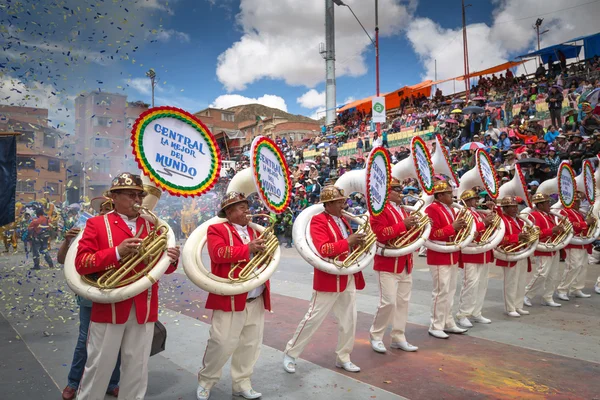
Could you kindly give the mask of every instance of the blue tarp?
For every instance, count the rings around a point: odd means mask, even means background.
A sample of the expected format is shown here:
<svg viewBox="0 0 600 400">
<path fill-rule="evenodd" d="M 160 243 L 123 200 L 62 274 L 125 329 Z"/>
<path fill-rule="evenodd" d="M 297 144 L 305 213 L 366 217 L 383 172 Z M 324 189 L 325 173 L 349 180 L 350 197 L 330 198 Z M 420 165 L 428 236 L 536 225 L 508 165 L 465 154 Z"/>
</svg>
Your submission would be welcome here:
<svg viewBox="0 0 600 400">
<path fill-rule="evenodd" d="M 581 36 L 567 41 L 568 42 L 574 42 L 578 41 L 583 40 L 585 58 L 588 59 L 592 58 L 597 55 L 600 56 L 600 33 L 596 33 L 594 34 L 585 36 Z"/>
<path fill-rule="evenodd" d="M 522 55 L 517 58 L 530 58 L 534 57 L 541 56 L 543 64 L 546 64 L 551 57 L 554 63 L 555 62 L 559 61 L 559 52 L 563 53 L 566 59 L 574 58 L 578 58 L 582 45 L 574 45 L 560 44 L 551 46 L 523 55 Z"/>
</svg>

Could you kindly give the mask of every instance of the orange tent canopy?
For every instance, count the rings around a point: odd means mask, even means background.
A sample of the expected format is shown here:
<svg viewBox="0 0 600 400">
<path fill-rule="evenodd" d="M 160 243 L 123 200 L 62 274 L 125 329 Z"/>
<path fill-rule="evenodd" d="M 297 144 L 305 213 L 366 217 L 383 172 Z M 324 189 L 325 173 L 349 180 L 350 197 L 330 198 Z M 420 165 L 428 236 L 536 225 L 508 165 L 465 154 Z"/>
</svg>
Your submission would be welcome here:
<svg viewBox="0 0 600 400">
<path fill-rule="evenodd" d="M 504 71 L 513 67 L 518 66 L 526 62 L 527 61 L 520 61 L 516 62 L 510 61 L 481 71 L 469 73 L 469 78 L 492 74 L 498 72 Z M 466 77 L 461 76 L 454 79 L 460 81 L 464 81 Z"/>
</svg>

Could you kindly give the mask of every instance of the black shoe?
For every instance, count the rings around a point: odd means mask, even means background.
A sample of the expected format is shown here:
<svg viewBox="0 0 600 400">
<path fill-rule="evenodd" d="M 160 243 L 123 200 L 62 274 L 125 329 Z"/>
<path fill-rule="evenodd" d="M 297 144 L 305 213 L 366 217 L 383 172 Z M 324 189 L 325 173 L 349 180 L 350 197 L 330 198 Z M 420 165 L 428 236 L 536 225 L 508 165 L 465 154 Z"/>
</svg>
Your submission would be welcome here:
<svg viewBox="0 0 600 400">
<path fill-rule="evenodd" d="M 34 267 L 30 268 L 30 270 L 39 270 L 42 268 L 38 267 Z"/>
</svg>

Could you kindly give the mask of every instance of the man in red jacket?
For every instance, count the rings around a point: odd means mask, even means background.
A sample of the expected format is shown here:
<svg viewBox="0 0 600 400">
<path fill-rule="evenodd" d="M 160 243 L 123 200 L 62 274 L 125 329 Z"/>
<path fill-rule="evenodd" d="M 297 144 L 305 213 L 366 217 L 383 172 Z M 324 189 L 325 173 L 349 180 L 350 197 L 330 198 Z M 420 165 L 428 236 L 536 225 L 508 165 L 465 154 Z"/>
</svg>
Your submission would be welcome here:
<svg viewBox="0 0 600 400">
<path fill-rule="evenodd" d="M 87 352 L 88 357 L 77 395 L 77 400 L 103 400 L 106 392 L 120 349 L 121 351 L 121 375 L 119 397 L 126 399 L 144 399 L 148 380 L 148 363 L 154 330 L 154 324 L 158 317 L 158 282 L 147 290 L 130 299 L 110 304 L 93 303 L 88 334 Z M 98 274 L 110 269 L 119 267 L 121 259 L 138 251 L 139 245 L 152 228 L 152 224 L 140 217 L 134 206 L 141 205 L 146 194 L 140 176 L 127 173 L 122 173 L 113 179 L 109 195 L 114 201 L 114 211 L 88 220 L 82 237 L 79 242 L 75 263 L 77 271 L 82 275 Z M 167 249 L 167 253 L 172 262 L 166 273 L 175 271 L 179 255 L 179 247 Z M 141 263 L 135 270 L 143 268 Z"/>
<path fill-rule="evenodd" d="M 448 339 L 447 333 L 454 333 L 461 334 L 468 331 L 457 326 L 452 315 L 452 309 L 457 280 L 460 251 L 448 253 L 443 253 L 428 249 L 427 254 L 427 261 L 432 277 L 433 286 L 431 312 L 431 323 L 428 331 L 431 336 L 442 339 Z M 443 244 L 453 240 L 458 232 L 468 225 L 463 218 L 457 219 L 453 207 L 452 187 L 446 181 L 438 181 L 434 186 L 434 202 L 425 209 L 425 213 L 430 217 L 432 226 L 429 240 Z"/>
<path fill-rule="evenodd" d="M 374 268 L 378 275 L 380 294 L 379 306 L 370 330 L 370 340 L 373 350 L 380 353 L 385 353 L 386 349 L 382 340 L 388 325 L 392 322 L 392 329 L 391 334 L 392 338 L 391 347 L 410 352 L 417 351 L 418 347 L 406 342 L 405 331 L 408 314 L 408 305 L 410 300 L 412 285 L 412 279 L 413 257 L 411 253 L 400 257 L 394 257 L 375 255 Z M 390 186 L 389 201 L 380 215 L 376 216 L 371 215 L 370 221 L 371 227 L 376 236 L 379 243 L 385 244 L 405 235 L 407 231 L 417 224 L 418 218 L 410 215 L 400 206 L 402 201 L 402 186 L 399 180 L 393 178 Z"/>
<path fill-rule="evenodd" d="M 315 268 L 313 279 L 313 293 L 309 308 L 304 318 L 299 325 L 293 337 L 287 344 L 284 354 L 283 366 L 285 371 L 289 373 L 295 373 L 296 360 L 331 310 L 338 321 L 339 326 L 338 341 L 336 349 L 336 366 L 350 372 L 359 372 L 360 368 L 350 361 L 350 357 L 354 344 L 357 317 L 356 304 L 356 289 L 361 290 L 365 287 L 365 283 L 362 272 L 351 275 L 336 275 L 327 273 Z M 353 233 L 349 224 L 342 214 L 347 199 L 342 190 L 334 186 L 326 186 L 321 193 L 321 201 L 324 205 L 325 211 L 313 217 L 310 223 L 310 231 L 314 246 L 322 258 L 332 259 L 338 256 L 341 261 L 345 259 L 354 246 L 364 242 L 364 234 Z"/>
<path fill-rule="evenodd" d="M 460 264 L 463 269 L 463 283 L 460 295 L 458 312 L 456 316 L 459 325 L 466 328 L 474 327 L 469 318 L 478 323 L 487 324 L 491 323 L 490 319 L 483 317 L 482 313 L 482 309 L 488 285 L 489 266 L 494 262 L 493 250 L 491 249 L 486 252 L 475 254 L 468 254 L 462 251 Z M 474 242 L 480 240 L 482 234 L 491 223 L 494 217 L 493 213 L 486 215 L 480 214 L 476 208 L 479 197 L 478 193 L 473 190 L 468 190 L 462 193 L 460 197 L 464 202 L 473 216 L 473 220 L 476 225 L 476 235 Z M 487 204 L 490 211 L 494 209 L 495 205 L 492 201 Z"/>
<path fill-rule="evenodd" d="M 557 289 L 557 297 L 562 300 L 569 301 L 569 294 L 579 298 L 588 298 L 592 296 L 581 291 L 585 286 L 586 275 L 588 262 L 588 250 L 591 250 L 591 245 L 581 245 L 569 244 L 566 248 L 566 267 Z M 594 221 L 594 217 L 590 215 L 586 220 L 580 209 L 581 200 L 585 194 L 577 192 L 572 209 L 562 209 L 561 214 L 567 216 L 573 227 L 574 235 L 580 236 L 588 234 L 588 227 L 592 225 Z"/>
<path fill-rule="evenodd" d="M 260 398 L 262 394 L 253 390 L 250 379 L 259 356 L 263 338 L 265 310 L 271 310 L 269 281 L 249 292 L 231 296 L 225 296 L 209 293 L 206 305 L 206 309 L 213 309 L 210 334 L 203 360 L 203 365 L 198 374 L 197 400 L 205 400 L 209 398 L 211 388 L 220 380 L 222 368 L 231 356 L 232 394 L 249 399 Z M 220 210 L 217 215 L 222 218 L 226 218 L 227 222 L 210 225 L 207 232 L 207 246 L 211 262 L 211 273 L 226 279 L 234 265 L 239 263 L 239 268 L 235 270 L 234 277 L 239 276 L 239 272 L 251 258 L 265 249 L 265 240 L 260 238 L 258 232 L 248 226 L 250 213 L 248 201 L 242 193 L 231 192 L 226 194 L 221 203 Z"/>
<path fill-rule="evenodd" d="M 562 305 L 553 300 L 553 295 L 556 289 L 558 282 L 560 255 L 558 251 L 544 252 L 535 250 L 534 255 L 534 259 L 536 263 L 536 270 L 532 279 L 526 287 L 524 302 L 526 306 L 532 307 L 531 300 L 539 293 L 542 297 L 542 305 L 553 307 L 559 307 Z M 550 214 L 550 199 L 548 195 L 542 194 L 535 194 L 532 200 L 535 205 L 535 210 L 530 213 L 531 218 L 533 218 L 536 226 L 540 227 L 540 241 L 543 242 L 549 239 L 552 239 L 564 231 L 563 227 L 556 224 L 554 215 Z"/>
<path fill-rule="evenodd" d="M 519 317 L 522 315 L 528 315 L 530 312 L 523 309 L 523 302 L 529 262 L 529 258 L 524 258 L 518 261 L 506 261 L 496 258 L 496 265 L 504 268 L 504 293 L 505 309 L 508 315 L 512 317 Z M 504 247 L 526 241 L 528 236 L 527 234 L 522 232 L 525 223 L 518 217 L 518 203 L 515 196 L 506 196 L 499 202 L 502 209 L 502 219 L 505 225 L 505 235 L 499 246 Z"/>
</svg>

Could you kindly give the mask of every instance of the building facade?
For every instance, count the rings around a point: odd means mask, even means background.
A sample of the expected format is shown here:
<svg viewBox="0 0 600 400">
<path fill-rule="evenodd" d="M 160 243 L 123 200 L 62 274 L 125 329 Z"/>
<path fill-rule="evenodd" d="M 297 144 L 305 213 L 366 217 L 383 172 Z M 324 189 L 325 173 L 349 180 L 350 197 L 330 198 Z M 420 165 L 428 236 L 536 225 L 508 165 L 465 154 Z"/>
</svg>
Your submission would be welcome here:
<svg viewBox="0 0 600 400">
<path fill-rule="evenodd" d="M 39 108 L 11 106 L 0 105 L 0 131 L 21 133 L 17 137 L 17 177 L 16 200 L 23 202 L 38 201 L 42 199 L 58 202 L 64 202 L 67 184 L 66 158 L 62 151 L 65 133 L 48 126 L 48 110 Z"/>
</svg>

